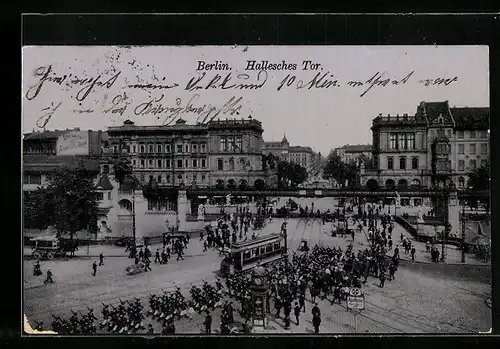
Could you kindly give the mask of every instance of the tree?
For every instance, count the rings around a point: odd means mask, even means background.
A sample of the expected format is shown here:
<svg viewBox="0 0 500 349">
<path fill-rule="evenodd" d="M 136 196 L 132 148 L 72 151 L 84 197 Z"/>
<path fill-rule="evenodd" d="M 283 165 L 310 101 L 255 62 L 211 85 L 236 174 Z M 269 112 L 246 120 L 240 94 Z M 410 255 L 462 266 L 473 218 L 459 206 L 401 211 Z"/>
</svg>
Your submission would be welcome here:
<svg viewBox="0 0 500 349">
<path fill-rule="evenodd" d="M 25 210 L 28 219 L 32 222 L 36 222 L 39 228 L 43 229 L 50 225 L 54 227 L 59 235 L 69 233 L 71 246 L 73 246 L 73 242 L 74 234 L 81 230 L 86 230 L 90 233 L 97 233 L 97 215 L 98 199 L 95 191 L 94 174 L 84 169 L 74 169 L 64 168 L 63 170 L 53 171 L 49 176 L 49 185 L 45 188 L 39 188 L 25 204 Z"/>
<path fill-rule="evenodd" d="M 478 191 L 490 191 L 490 163 L 472 170 L 468 173 L 468 177 L 469 177 L 467 185 L 471 190 Z M 468 200 L 469 206 L 474 208 L 477 207 L 477 202 L 478 200 L 484 204 L 488 213 L 489 210 L 489 198 L 477 198 L 473 197 Z"/>
<path fill-rule="evenodd" d="M 277 165 L 278 185 L 280 188 L 287 187 L 289 182 L 294 187 L 299 184 L 303 182 L 307 179 L 308 174 L 306 169 L 298 164 L 292 163 L 286 161 L 280 160 Z"/>
<path fill-rule="evenodd" d="M 348 186 L 352 187 L 356 185 L 357 181 L 357 165 L 355 161 L 352 161 L 346 164 L 341 160 L 340 156 L 336 155 L 332 151 L 328 156 L 327 161 L 323 170 L 323 178 L 328 179 L 334 179 L 343 187 L 347 179 L 348 183 Z"/>
<path fill-rule="evenodd" d="M 262 169 L 265 171 L 269 170 L 267 169 L 274 170 L 275 170 L 280 159 L 271 153 L 270 153 L 267 155 L 263 154 L 262 157 Z"/>
</svg>

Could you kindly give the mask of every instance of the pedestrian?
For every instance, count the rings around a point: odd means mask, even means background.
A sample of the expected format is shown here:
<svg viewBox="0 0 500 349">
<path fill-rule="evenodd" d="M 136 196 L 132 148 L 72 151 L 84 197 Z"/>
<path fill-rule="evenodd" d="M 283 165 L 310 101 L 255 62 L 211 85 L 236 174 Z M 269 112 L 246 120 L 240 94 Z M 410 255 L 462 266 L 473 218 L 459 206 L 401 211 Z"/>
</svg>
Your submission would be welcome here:
<svg viewBox="0 0 500 349">
<path fill-rule="evenodd" d="M 299 302 L 295 302 L 294 313 L 296 320 L 296 325 L 299 326 L 299 321 L 300 311 L 301 309 L 298 303 Z"/>
<path fill-rule="evenodd" d="M 321 316 L 318 306 L 317 308 L 317 304 L 316 303 L 314 308 L 313 306 L 312 315 L 313 313 L 313 318 L 312 320 L 315 333 L 316 334 L 318 334 L 321 321 Z"/>
<path fill-rule="evenodd" d="M 301 308 L 304 313 L 305 313 L 305 294 L 303 293 L 302 292 L 299 296 L 299 302 L 300 310 Z"/>
<path fill-rule="evenodd" d="M 179 259 L 180 259 L 184 260 L 183 255 L 183 253 L 181 249 L 178 249 L 177 254 L 177 261 L 179 261 Z"/>
<path fill-rule="evenodd" d="M 276 311 L 276 317 L 278 318 L 280 317 L 280 313 L 282 305 L 280 297 L 276 297 L 274 306 Z"/>
<path fill-rule="evenodd" d="M 96 261 L 94 261 L 92 266 L 93 270 L 93 276 L 96 276 L 97 269 L 97 265 Z"/>
<path fill-rule="evenodd" d="M 384 287 L 386 276 L 385 278 L 385 273 L 382 269 L 379 276 L 380 283 L 379 287 L 383 288 Z"/>
<path fill-rule="evenodd" d="M 160 254 L 159 249 L 156 250 L 156 251 L 154 263 L 156 264 L 157 263 L 161 263 Z"/>
<path fill-rule="evenodd" d="M 137 256 L 135 256 L 135 265 L 137 265 L 140 261 L 139 257 Z"/>
<path fill-rule="evenodd" d="M 148 328 L 148 334 L 154 334 L 154 330 L 151 323 L 150 325 L 149 323 Z"/>
<path fill-rule="evenodd" d="M 52 275 L 53 275 L 50 269 L 48 269 L 46 275 L 46 280 L 44 282 L 45 284 L 49 283 L 53 283 Z"/>
<path fill-rule="evenodd" d="M 143 260 L 144 256 L 144 251 L 143 253 L 142 247 L 139 252 L 139 259 L 142 260 Z"/>
<path fill-rule="evenodd" d="M 207 334 L 211 334 L 212 318 L 212 317 L 209 311 L 207 309 L 204 323 L 205 329 L 205 333 Z"/>
<path fill-rule="evenodd" d="M 395 276 L 396 267 L 394 263 L 391 263 L 389 267 L 389 281 L 391 281 L 395 279 L 395 278 L 394 274 Z"/>
<path fill-rule="evenodd" d="M 145 265 L 145 272 L 149 271 L 147 270 L 151 271 L 150 265 L 150 261 L 147 257 L 144 261 Z"/>
<path fill-rule="evenodd" d="M 388 244 L 388 249 L 391 250 L 392 250 L 393 242 L 391 237 L 389 237 Z"/>
<path fill-rule="evenodd" d="M 206 241 L 204 241 L 203 246 L 203 252 L 207 252 L 208 246 L 208 242 Z"/>
<path fill-rule="evenodd" d="M 415 261 L 415 256 L 416 250 L 414 246 L 412 244 L 411 249 L 411 253 L 412 261 Z"/>
<path fill-rule="evenodd" d="M 230 301 L 227 307 L 227 309 L 228 319 L 230 324 L 234 323 L 234 315 L 233 311 L 234 311 L 232 303 L 232 301 Z"/>
</svg>

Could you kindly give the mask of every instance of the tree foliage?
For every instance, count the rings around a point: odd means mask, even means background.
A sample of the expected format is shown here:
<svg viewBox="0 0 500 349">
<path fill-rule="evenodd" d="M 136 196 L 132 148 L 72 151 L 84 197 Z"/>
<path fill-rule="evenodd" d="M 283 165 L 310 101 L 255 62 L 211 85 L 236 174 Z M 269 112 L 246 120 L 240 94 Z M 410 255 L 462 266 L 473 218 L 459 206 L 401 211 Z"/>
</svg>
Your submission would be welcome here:
<svg viewBox="0 0 500 349">
<path fill-rule="evenodd" d="M 489 163 L 485 165 L 475 169 L 471 170 L 468 174 L 469 179 L 467 184 L 468 188 L 474 191 L 490 191 L 490 167 Z M 485 205 L 487 211 L 489 211 L 489 198 L 482 197 L 478 198 L 473 197 L 468 200 L 468 205 L 473 208 L 477 208 L 477 201 L 478 201 Z"/>
<path fill-rule="evenodd" d="M 40 188 L 27 197 L 24 203 L 24 218 L 31 226 L 40 229 L 44 229 L 53 225 L 59 234 L 69 233 L 71 240 L 77 231 L 86 230 L 91 233 L 97 232 L 97 215 L 98 199 L 95 191 L 94 176 L 89 171 L 82 169 L 72 169 L 66 168 L 59 171 L 55 171 L 50 174 L 49 181 L 49 185 L 45 188 Z"/>
<path fill-rule="evenodd" d="M 295 163 L 280 160 L 277 165 L 278 185 L 281 188 L 287 187 L 289 184 L 293 187 L 295 187 L 299 184 L 304 182 L 308 178 L 307 170 L 303 167 Z"/>
<path fill-rule="evenodd" d="M 340 186 L 344 186 L 347 179 L 348 187 L 354 187 L 357 182 L 357 166 L 355 161 L 344 163 L 339 156 L 332 152 L 328 155 L 326 163 L 323 169 L 323 178 L 328 179 L 335 179 Z"/>
</svg>

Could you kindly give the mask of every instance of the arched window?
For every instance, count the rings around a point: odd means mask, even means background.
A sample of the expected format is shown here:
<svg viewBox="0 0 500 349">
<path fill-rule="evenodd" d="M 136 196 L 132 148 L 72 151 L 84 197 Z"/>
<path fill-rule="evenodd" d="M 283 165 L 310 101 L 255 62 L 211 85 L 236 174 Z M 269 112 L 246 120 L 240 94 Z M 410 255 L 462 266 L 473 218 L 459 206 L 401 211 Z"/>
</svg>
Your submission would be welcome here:
<svg viewBox="0 0 500 349">
<path fill-rule="evenodd" d="M 388 157 L 390 158 L 387 158 L 387 168 L 391 170 L 394 168 L 394 164 L 393 163 L 394 159 L 392 157 Z"/>
<path fill-rule="evenodd" d="M 462 188 L 465 186 L 465 181 L 464 177 L 459 177 L 459 181 L 458 181 L 459 183 L 459 187 Z"/>
<path fill-rule="evenodd" d="M 371 179 L 367 181 L 366 185 L 367 189 L 372 190 L 376 190 L 378 188 L 378 184 L 376 180 L 375 179 Z"/>
<path fill-rule="evenodd" d="M 418 169 L 418 157 L 413 157 L 412 160 L 412 169 Z"/>
<path fill-rule="evenodd" d="M 406 169 L 406 157 L 400 157 L 399 162 L 399 168 L 403 170 Z"/>
<path fill-rule="evenodd" d="M 126 210 L 130 212 L 132 211 L 132 203 L 131 201 L 126 199 L 123 199 L 118 202 L 120 208 Z"/>
<path fill-rule="evenodd" d="M 400 179 L 398 182 L 398 188 L 401 189 L 406 189 L 408 185 L 408 183 L 406 179 Z"/>
<path fill-rule="evenodd" d="M 394 180 L 390 179 L 387 179 L 385 183 L 385 185 L 387 188 L 391 188 L 391 189 L 395 187 L 395 183 Z"/>
<path fill-rule="evenodd" d="M 235 163 L 234 165 L 234 160 L 235 159 L 231 158 L 229 160 L 229 171 L 234 171 Z"/>
</svg>

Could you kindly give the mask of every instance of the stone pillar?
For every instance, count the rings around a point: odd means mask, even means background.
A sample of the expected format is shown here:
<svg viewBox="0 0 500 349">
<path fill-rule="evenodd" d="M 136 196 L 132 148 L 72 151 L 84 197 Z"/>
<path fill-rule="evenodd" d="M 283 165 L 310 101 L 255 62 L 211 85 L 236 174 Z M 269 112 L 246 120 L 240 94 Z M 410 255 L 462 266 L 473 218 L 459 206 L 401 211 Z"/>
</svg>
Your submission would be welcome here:
<svg viewBox="0 0 500 349">
<path fill-rule="evenodd" d="M 461 236 L 459 235 L 460 229 L 460 220 L 459 216 L 460 212 L 459 202 L 456 190 L 450 192 L 450 195 L 448 199 L 448 221 L 451 225 L 450 234 L 454 234 L 457 236 Z"/>
<path fill-rule="evenodd" d="M 147 232 L 145 230 L 147 227 L 147 217 L 146 213 L 148 209 L 148 203 L 147 199 L 143 196 L 142 190 L 136 190 L 133 199 L 131 195 L 130 200 L 134 202 L 135 216 L 136 238 L 142 237 L 143 239 Z"/>
<path fill-rule="evenodd" d="M 188 199 L 187 198 L 186 191 L 184 190 L 179 190 L 178 192 L 177 207 L 177 213 L 178 231 L 180 232 L 184 232 L 186 231 L 186 227 L 187 215 L 190 210 L 190 204 Z"/>
</svg>

